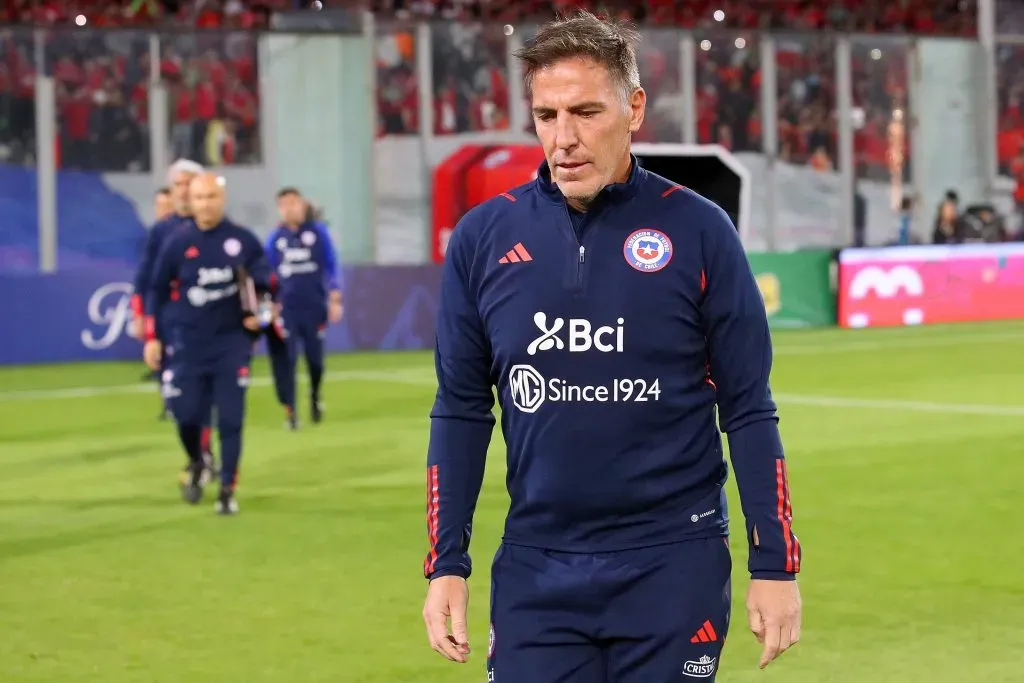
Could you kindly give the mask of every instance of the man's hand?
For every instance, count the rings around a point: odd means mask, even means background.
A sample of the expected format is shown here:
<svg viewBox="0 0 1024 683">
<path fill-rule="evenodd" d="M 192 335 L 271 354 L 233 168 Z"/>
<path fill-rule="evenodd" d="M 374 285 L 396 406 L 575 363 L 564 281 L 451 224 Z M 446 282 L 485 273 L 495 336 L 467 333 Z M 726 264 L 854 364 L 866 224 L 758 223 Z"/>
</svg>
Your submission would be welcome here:
<svg viewBox="0 0 1024 683">
<path fill-rule="evenodd" d="M 154 339 L 146 342 L 144 346 L 143 355 L 144 362 L 151 370 L 156 371 L 160 370 L 162 351 L 162 343 L 158 340 Z"/>
<path fill-rule="evenodd" d="M 457 576 L 444 576 L 430 581 L 423 611 L 423 615 L 431 647 L 450 661 L 465 663 L 470 652 L 467 627 L 467 611 L 469 595 L 467 580 Z"/>
<path fill-rule="evenodd" d="M 750 629 L 764 648 L 758 667 L 763 669 L 776 658 L 799 641 L 801 632 L 802 606 L 797 581 L 771 580 L 755 580 L 751 581 L 747 597 L 747 611 Z"/>
<path fill-rule="evenodd" d="M 329 303 L 328 312 L 328 319 L 331 324 L 336 324 L 341 321 L 343 313 L 343 307 L 341 303 L 333 301 Z"/>
<path fill-rule="evenodd" d="M 261 328 L 259 318 L 254 315 L 248 315 L 243 318 L 243 326 L 250 331 L 254 332 L 258 332 Z"/>
</svg>

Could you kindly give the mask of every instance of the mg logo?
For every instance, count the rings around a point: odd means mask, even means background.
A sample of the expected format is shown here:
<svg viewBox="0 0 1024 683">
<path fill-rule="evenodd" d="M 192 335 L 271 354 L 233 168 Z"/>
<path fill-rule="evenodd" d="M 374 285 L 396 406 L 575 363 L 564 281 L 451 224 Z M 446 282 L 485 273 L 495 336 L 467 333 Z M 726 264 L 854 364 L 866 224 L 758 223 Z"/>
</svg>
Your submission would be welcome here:
<svg viewBox="0 0 1024 683">
<path fill-rule="evenodd" d="M 584 352 L 593 348 L 601 352 L 623 352 L 624 318 L 618 318 L 615 326 L 601 326 L 594 329 L 591 322 L 585 319 L 574 319 L 553 318 L 549 326 L 547 315 L 542 312 L 536 312 L 533 318 L 535 326 L 542 333 L 527 346 L 527 355 L 535 355 L 538 351 L 561 350 L 566 349 L 566 342 L 558 335 L 567 325 L 568 329 L 568 352 Z"/>
<path fill-rule="evenodd" d="M 869 266 L 858 272 L 854 277 L 850 285 L 849 292 L 850 298 L 856 300 L 865 298 L 870 292 L 874 292 L 877 297 L 885 299 L 890 299 L 899 295 L 902 290 L 908 296 L 921 297 L 924 292 L 924 283 L 919 273 L 912 266 L 900 265 L 894 267 L 887 271 L 878 266 Z"/>
<path fill-rule="evenodd" d="M 545 382 L 543 377 L 533 366 L 520 364 L 512 367 L 509 373 L 509 383 L 513 404 L 521 411 L 527 413 L 534 413 L 543 405 L 545 398 Z"/>
</svg>

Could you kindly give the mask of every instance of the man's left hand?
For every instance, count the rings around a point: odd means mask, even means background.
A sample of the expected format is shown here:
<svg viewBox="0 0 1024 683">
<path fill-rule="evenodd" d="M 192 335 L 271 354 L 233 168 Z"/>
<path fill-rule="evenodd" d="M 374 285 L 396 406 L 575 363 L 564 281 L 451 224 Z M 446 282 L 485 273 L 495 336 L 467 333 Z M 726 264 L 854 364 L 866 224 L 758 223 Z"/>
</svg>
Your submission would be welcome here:
<svg viewBox="0 0 1024 683">
<path fill-rule="evenodd" d="M 763 669 L 780 655 L 799 641 L 801 633 L 802 605 L 798 586 L 796 581 L 753 579 L 750 584 L 747 599 L 747 611 L 750 629 L 764 648 L 758 667 Z"/>
<path fill-rule="evenodd" d="M 257 316 L 253 315 L 248 315 L 243 318 L 243 324 L 245 328 L 253 332 L 257 332 L 261 329 L 260 322 Z"/>
<path fill-rule="evenodd" d="M 339 302 L 332 302 L 329 304 L 328 315 L 328 319 L 331 324 L 337 324 L 342 319 L 343 311 L 343 305 Z"/>
</svg>

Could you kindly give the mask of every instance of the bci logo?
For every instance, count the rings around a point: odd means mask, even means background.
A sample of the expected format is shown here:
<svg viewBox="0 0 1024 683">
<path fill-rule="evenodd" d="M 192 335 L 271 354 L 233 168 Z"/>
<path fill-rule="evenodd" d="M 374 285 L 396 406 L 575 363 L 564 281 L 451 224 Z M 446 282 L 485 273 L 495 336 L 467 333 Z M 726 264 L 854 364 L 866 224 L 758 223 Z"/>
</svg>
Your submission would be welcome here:
<svg viewBox="0 0 1024 683">
<path fill-rule="evenodd" d="M 566 349 L 566 343 L 560 334 L 565 327 L 568 332 L 568 352 L 585 352 L 593 348 L 600 352 L 623 352 L 624 344 L 624 318 L 617 318 L 615 326 L 600 326 L 595 329 L 589 320 L 575 318 L 565 319 L 560 317 L 554 318 L 549 326 L 547 316 L 544 312 L 536 312 L 533 317 L 534 324 L 542 333 L 527 346 L 527 354 L 533 356 L 539 351 L 560 350 Z"/>
</svg>

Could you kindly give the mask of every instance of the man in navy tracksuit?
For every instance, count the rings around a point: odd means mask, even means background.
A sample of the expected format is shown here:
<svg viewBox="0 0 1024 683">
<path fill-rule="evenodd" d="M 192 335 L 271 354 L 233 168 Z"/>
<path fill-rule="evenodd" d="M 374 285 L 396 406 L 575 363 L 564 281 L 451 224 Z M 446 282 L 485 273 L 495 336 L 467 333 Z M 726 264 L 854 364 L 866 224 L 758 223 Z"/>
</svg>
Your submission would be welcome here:
<svg viewBox="0 0 1024 683">
<path fill-rule="evenodd" d="M 731 565 L 724 489 L 728 472 L 715 415 L 729 438 L 746 524 L 751 582 L 747 602 L 751 628 L 764 645 L 762 668 L 800 638 L 800 599 L 795 580 L 802 552 L 793 530 L 786 466 L 769 381 L 772 351 L 764 306 L 736 231 L 724 212 L 708 200 L 639 167 L 629 152 L 630 136 L 643 122 L 645 98 L 637 73 L 634 31 L 584 13 L 544 26 L 521 53 L 536 128 L 547 157 L 536 180 L 477 206 L 462 219 L 451 237 L 444 266 L 436 345 L 437 394 L 432 413 L 427 473 L 429 551 L 423 569 L 430 582 L 423 613 L 432 647 L 451 661 L 465 661 L 469 652 L 466 618 L 472 522 L 494 421 L 492 385 L 496 385 L 507 449 L 507 486 L 511 501 L 501 545 L 492 568 L 487 680 L 499 683 L 660 683 L 715 680 L 729 623 Z"/>
<path fill-rule="evenodd" d="M 157 259 L 163 247 L 171 236 L 187 227 L 191 221 L 191 212 L 189 206 L 189 186 L 193 178 L 204 170 L 201 165 L 189 160 L 179 160 L 169 168 L 168 175 L 171 186 L 172 212 L 159 218 L 149 233 L 144 251 L 137 270 L 131 302 L 136 328 L 136 336 L 141 339 L 144 335 L 143 322 L 146 316 L 145 298 Z M 170 341 L 170 332 L 174 324 L 178 292 L 172 288 L 169 303 L 165 305 L 159 318 L 155 320 L 155 335 L 162 343 L 163 355 L 158 373 L 166 368 L 175 349 Z M 212 464 L 210 418 L 208 408 L 204 419 L 202 437 L 204 457 Z M 167 396 L 163 396 L 162 418 L 170 411 Z"/>
<path fill-rule="evenodd" d="M 235 494 L 242 443 L 242 430 L 254 337 L 262 327 L 256 316 L 245 314 L 240 296 L 239 268 L 245 268 L 259 293 L 268 291 L 273 278 L 258 238 L 248 230 L 224 219 L 224 192 L 220 178 L 204 173 L 193 179 L 189 192 L 194 218 L 190 225 L 170 237 L 157 260 L 149 288 L 145 360 L 153 368 L 159 367 L 162 349 L 153 320 L 159 318 L 175 287 L 181 294 L 170 341 L 176 350 L 162 376 L 162 382 L 178 424 L 179 436 L 189 459 L 189 468 L 180 483 L 185 500 L 194 504 L 200 500 L 211 473 L 202 458 L 201 439 L 202 422 L 210 404 L 216 406 L 221 450 L 221 487 L 215 510 L 221 514 L 234 514 L 238 509 Z"/>
<path fill-rule="evenodd" d="M 308 203 L 295 188 L 283 188 L 276 196 L 282 223 L 266 240 L 265 252 L 277 276 L 277 300 L 281 310 L 274 330 L 268 333 L 268 347 L 278 400 L 284 406 L 289 427 L 297 428 L 295 371 L 300 344 L 304 353 L 310 380 L 310 406 L 312 422 L 319 423 L 322 418 L 321 387 L 324 371 L 324 338 L 327 324 L 340 322 L 342 314 L 341 275 L 336 251 L 326 226 L 314 220 Z"/>
</svg>

